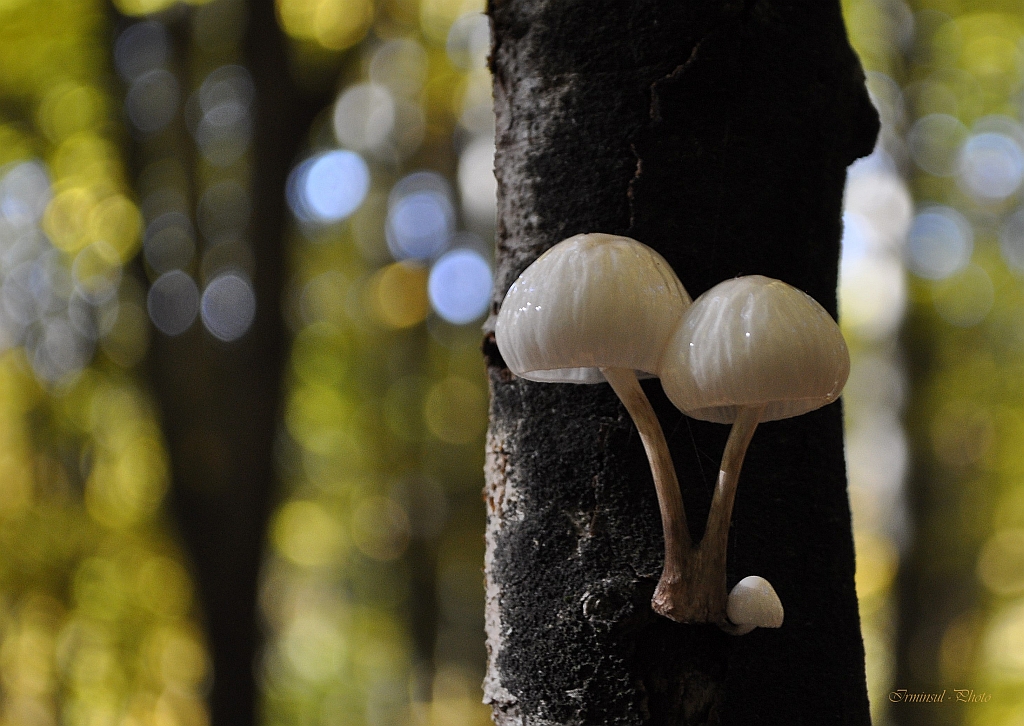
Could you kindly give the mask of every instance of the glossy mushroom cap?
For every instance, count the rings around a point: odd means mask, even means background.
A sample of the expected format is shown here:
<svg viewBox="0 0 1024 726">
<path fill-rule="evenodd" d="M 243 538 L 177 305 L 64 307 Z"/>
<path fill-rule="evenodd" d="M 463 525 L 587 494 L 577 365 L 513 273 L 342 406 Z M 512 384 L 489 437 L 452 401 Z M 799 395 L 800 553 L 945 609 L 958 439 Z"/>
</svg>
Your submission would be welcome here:
<svg viewBox="0 0 1024 726">
<path fill-rule="evenodd" d="M 692 304 L 665 351 L 659 374 L 665 391 L 676 407 L 693 418 L 722 423 L 733 423 L 740 408 L 764 407 L 759 421 L 770 421 L 800 415 L 836 400 L 849 376 L 849 352 L 838 326 L 829 314 L 810 296 L 784 282 L 761 276 L 748 276 L 727 280 L 704 293 Z"/>
<path fill-rule="evenodd" d="M 691 300 L 674 272 L 661 255 L 645 245 L 630 238 L 603 234 L 580 234 L 562 241 L 542 254 L 511 286 L 501 306 L 495 328 L 497 346 L 510 370 L 520 377 L 543 382 L 599 383 L 605 381 L 599 367 L 631 369 L 655 375 L 662 352 Z"/>
<path fill-rule="evenodd" d="M 726 609 L 729 620 L 737 627 L 733 634 L 741 635 L 749 632 L 758 627 L 778 628 L 783 624 L 784 612 L 780 599 L 771 584 L 766 580 L 758 576 L 749 576 L 742 579 L 729 594 Z"/>
</svg>

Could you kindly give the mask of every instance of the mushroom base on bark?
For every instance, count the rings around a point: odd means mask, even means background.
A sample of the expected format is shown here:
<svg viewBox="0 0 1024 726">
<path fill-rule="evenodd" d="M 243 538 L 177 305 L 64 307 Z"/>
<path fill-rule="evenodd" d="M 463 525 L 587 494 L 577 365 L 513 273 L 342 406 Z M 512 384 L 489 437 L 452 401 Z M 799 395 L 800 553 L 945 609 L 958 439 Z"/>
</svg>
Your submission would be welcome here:
<svg viewBox="0 0 1024 726">
<path fill-rule="evenodd" d="M 665 540 L 665 555 L 663 571 L 652 600 L 652 610 L 679 623 L 714 623 L 731 633 L 735 627 L 727 617 L 726 564 L 727 541 L 737 483 L 746 449 L 758 423 L 761 407 L 740 410 L 728 439 L 705 533 L 699 545 L 695 548 L 691 541 L 679 486 L 662 428 L 633 371 L 610 367 L 601 369 L 636 425 L 649 460 L 659 503 Z"/>
<path fill-rule="evenodd" d="M 729 631 L 731 624 L 726 613 L 726 556 L 731 518 L 739 476 L 746 450 L 757 426 L 761 408 L 748 408 L 740 411 L 732 428 L 726 445 L 705 533 L 697 547 L 679 555 L 678 575 L 667 567 L 656 589 L 651 606 L 659 614 L 681 623 L 715 623 Z"/>
<path fill-rule="evenodd" d="M 725 627 L 728 623 L 726 612 L 727 597 L 724 564 L 724 558 L 703 548 L 697 548 L 686 560 L 679 575 L 661 576 L 650 605 L 655 612 L 676 622 L 692 624 L 710 623 Z"/>
</svg>

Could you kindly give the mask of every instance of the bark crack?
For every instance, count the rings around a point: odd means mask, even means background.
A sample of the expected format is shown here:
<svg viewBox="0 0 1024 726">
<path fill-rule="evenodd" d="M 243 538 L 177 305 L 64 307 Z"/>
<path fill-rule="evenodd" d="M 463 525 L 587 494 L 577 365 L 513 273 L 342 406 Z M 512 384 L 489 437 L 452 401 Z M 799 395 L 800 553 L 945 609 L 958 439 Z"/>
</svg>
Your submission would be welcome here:
<svg viewBox="0 0 1024 726">
<path fill-rule="evenodd" d="M 649 118 L 652 124 L 662 121 L 658 93 L 658 86 L 665 81 L 675 78 L 693 64 L 700 48 L 707 36 L 705 36 L 695 44 L 687 60 L 674 68 L 672 72 L 652 82 L 649 87 L 649 92 L 651 97 L 649 105 Z M 629 202 L 630 217 L 629 222 L 630 230 L 636 226 L 635 197 L 635 188 L 643 175 L 643 160 L 637 149 L 635 142 L 630 142 L 630 148 L 636 159 L 635 172 L 627 187 L 627 195 Z"/>
</svg>

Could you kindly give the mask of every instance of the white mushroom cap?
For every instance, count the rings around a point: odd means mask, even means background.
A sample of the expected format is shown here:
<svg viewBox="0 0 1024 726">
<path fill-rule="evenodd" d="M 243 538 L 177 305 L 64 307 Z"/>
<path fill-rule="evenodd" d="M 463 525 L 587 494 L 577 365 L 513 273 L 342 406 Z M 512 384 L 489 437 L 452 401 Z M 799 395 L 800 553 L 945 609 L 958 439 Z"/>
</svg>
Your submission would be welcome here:
<svg viewBox="0 0 1024 726">
<path fill-rule="evenodd" d="M 800 415 L 836 400 L 849 376 L 849 352 L 838 326 L 829 314 L 810 296 L 779 280 L 755 275 L 727 280 L 707 291 L 693 303 L 666 349 L 659 375 L 666 393 L 679 410 L 694 418 L 721 423 L 733 423 L 740 408 L 764 407 L 759 421 L 770 421 Z"/>
<path fill-rule="evenodd" d="M 601 234 L 580 234 L 565 240 L 550 248 L 525 270 L 507 292 L 495 325 L 496 344 L 510 370 L 520 377 L 543 382 L 603 383 L 599 367 L 615 367 L 656 374 L 662 352 L 691 300 L 670 266 L 658 252 L 631 238 Z"/>
<path fill-rule="evenodd" d="M 768 581 L 758 576 L 748 576 L 739 581 L 728 595 L 726 610 L 729 620 L 737 627 L 732 632 L 737 635 L 747 634 L 757 627 L 779 628 L 783 624 L 784 610 L 776 592 Z"/>
</svg>

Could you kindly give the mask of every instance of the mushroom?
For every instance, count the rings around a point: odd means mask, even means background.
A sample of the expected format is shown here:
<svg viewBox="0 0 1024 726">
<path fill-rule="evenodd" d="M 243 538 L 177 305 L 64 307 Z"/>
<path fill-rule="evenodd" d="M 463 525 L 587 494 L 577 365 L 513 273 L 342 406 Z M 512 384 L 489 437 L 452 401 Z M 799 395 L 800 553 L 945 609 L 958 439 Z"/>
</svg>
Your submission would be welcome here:
<svg viewBox="0 0 1024 726">
<path fill-rule="evenodd" d="M 726 280 L 704 293 L 690 307 L 665 350 L 659 373 L 665 392 L 677 408 L 695 419 L 733 424 L 725 449 L 704 537 L 694 552 L 686 583 L 655 595 L 664 599 L 658 605 L 669 617 L 682 622 L 715 622 L 726 625 L 725 567 L 727 540 L 736 487 L 745 452 L 758 423 L 800 415 L 836 400 L 849 375 L 849 354 L 841 332 L 832 317 L 811 297 L 784 282 L 757 275 Z"/>
<path fill-rule="evenodd" d="M 649 460 L 659 502 L 665 542 L 665 562 L 659 589 L 681 580 L 691 547 L 678 481 L 662 428 L 636 377 L 656 374 L 664 349 L 692 300 L 665 259 L 651 248 L 631 238 L 604 234 L 579 234 L 554 245 L 525 270 L 507 292 L 495 324 L 495 340 L 506 365 L 517 376 L 538 382 L 610 383 L 636 425 Z"/>
<path fill-rule="evenodd" d="M 757 627 L 780 628 L 784 619 L 784 611 L 780 599 L 771 584 L 764 578 L 757 576 L 749 576 L 740 580 L 729 593 L 726 608 L 729 623 L 724 629 L 734 635 L 745 635 Z"/>
</svg>

